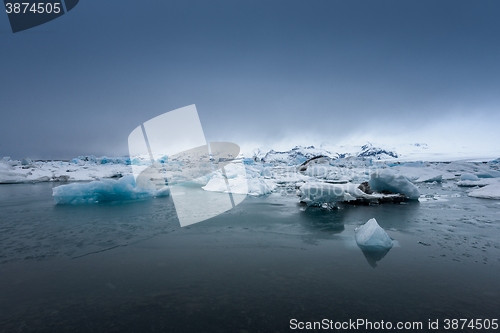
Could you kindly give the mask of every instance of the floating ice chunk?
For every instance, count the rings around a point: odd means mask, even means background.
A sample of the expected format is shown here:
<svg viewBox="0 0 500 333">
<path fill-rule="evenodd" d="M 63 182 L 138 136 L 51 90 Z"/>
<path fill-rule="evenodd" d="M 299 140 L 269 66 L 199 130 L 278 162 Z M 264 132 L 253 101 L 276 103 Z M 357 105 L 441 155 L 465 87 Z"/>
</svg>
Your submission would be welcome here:
<svg viewBox="0 0 500 333">
<path fill-rule="evenodd" d="M 9 164 L 8 163 L 9 161 L 4 158 L 0 163 L 0 183 L 21 183 L 26 181 L 26 175 L 21 173 L 16 170 Z"/>
<path fill-rule="evenodd" d="M 355 230 L 355 237 L 357 245 L 363 250 L 374 250 L 372 251 L 387 250 L 393 247 L 393 242 L 384 229 L 380 227 L 375 218 L 372 218 L 366 223 L 362 226 L 356 229 Z"/>
<path fill-rule="evenodd" d="M 384 229 L 379 226 L 376 220 L 373 218 L 362 226 L 356 229 L 355 230 L 355 237 L 357 245 L 362 251 L 369 264 L 374 268 L 377 266 L 377 262 L 384 258 L 393 246 L 393 241 L 387 234 Z"/>
<path fill-rule="evenodd" d="M 164 196 L 169 196 L 169 190 L 166 186 L 158 190 L 148 189 L 137 186 L 135 181 L 133 175 L 128 175 L 118 180 L 109 180 L 93 181 L 89 183 L 76 183 L 60 186 L 53 188 L 53 196 L 56 204 L 85 204 L 102 202 L 107 201 L 121 201 L 143 199 Z"/>
<path fill-rule="evenodd" d="M 248 194 L 252 196 L 258 196 L 270 194 L 276 188 L 276 184 L 271 180 L 254 179 L 256 178 L 252 179 L 248 179 Z"/>
<path fill-rule="evenodd" d="M 493 178 L 480 178 L 482 179 L 472 180 L 467 180 L 459 181 L 458 180 L 457 185 L 461 187 L 474 187 L 478 186 L 481 187 L 486 186 L 491 184 L 495 184 L 497 183 L 497 179 Z"/>
<path fill-rule="evenodd" d="M 479 179 L 476 175 L 469 173 L 463 173 L 460 178 L 460 180 L 465 181 L 478 181 Z"/>
<path fill-rule="evenodd" d="M 224 166 L 224 171 L 227 178 L 231 179 L 239 177 L 246 174 L 246 172 L 245 165 L 241 163 L 230 163 Z"/>
<path fill-rule="evenodd" d="M 407 166 L 406 164 L 403 166 L 398 166 L 393 168 L 392 170 L 397 170 L 399 173 L 410 181 L 417 182 L 442 182 L 443 176 L 443 171 L 435 170 L 433 167 L 424 165 L 420 167 L 412 166 Z M 453 174 L 451 178 L 456 178 Z"/>
<path fill-rule="evenodd" d="M 495 199 L 500 200 L 500 181 L 499 183 L 488 185 L 484 187 L 477 189 L 474 190 L 468 193 L 469 196 L 473 197 L 489 199 Z"/>
<path fill-rule="evenodd" d="M 309 206 L 314 205 L 320 205 L 324 203 L 330 203 L 334 202 L 343 201 L 345 193 L 343 187 L 340 185 L 315 182 L 307 183 L 301 186 L 298 193 L 300 197 L 300 201 L 305 203 Z"/>
<path fill-rule="evenodd" d="M 500 176 L 500 172 L 498 171 L 492 170 L 488 170 L 490 171 L 485 171 L 476 173 L 476 176 L 479 178 L 499 178 Z"/>
<path fill-rule="evenodd" d="M 420 195 L 418 188 L 404 177 L 400 175 L 395 174 L 392 170 L 386 169 L 378 172 L 372 173 L 369 183 L 372 190 L 379 192 L 385 191 L 389 191 L 395 193 L 403 194 L 410 199 L 417 200 Z"/>
<path fill-rule="evenodd" d="M 321 205 L 325 203 L 330 203 L 342 201 L 350 201 L 360 197 L 370 197 L 362 191 L 354 184 L 333 184 L 318 182 L 310 182 L 301 186 L 298 194 L 300 197 L 300 201 L 305 203 L 309 206 L 314 205 Z"/>
<path fill-rule="evenodd" d="M 247 179 L 243 177 L 229 178 L 227 184 L 225 178 L 212 178 L 206 185 L 201 188 L 206 191 L 219 192 L 239 194 L 247 194 L 253 196 L 259 196 L 269 194 L 273 191 L 276 186 L 273 181 L 256 178 Z"/>
<path fill-rule="evenodd" d="M 228 186 L 223 178 L 211 178 L 206 185 L 201 188 L 205 190 L 213 192 L 228 192 Z"/>
<path fill-rule="evenodd" d="M 32 164 L 32 160 L 30 158 L 26 157 L 27 158 L 23 158 L 21 161 L 21 165 L 26 166 L 28 166 Z"/>
<path fill-rule="evenodd" d="M 441 183 L 443 178 L 441 174 L 433 174 L 429 173 L 429 174 L 424 175 L 415 180 L 415 182 L 434 182 Z"/>
</svg>

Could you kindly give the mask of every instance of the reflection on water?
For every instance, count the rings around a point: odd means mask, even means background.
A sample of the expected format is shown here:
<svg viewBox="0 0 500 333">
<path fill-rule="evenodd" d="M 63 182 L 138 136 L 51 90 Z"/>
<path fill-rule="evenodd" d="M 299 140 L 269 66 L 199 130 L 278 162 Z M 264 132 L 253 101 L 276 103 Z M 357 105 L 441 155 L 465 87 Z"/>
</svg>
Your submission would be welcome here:
<svg viewBox="0 0 500 333">
<path fill-rule="evenodd" d="M 345 230 L 344 223 L 344 218 L 345 212 L 342 210 L 330 210 L 318 207 L 309 207 L 305 210 L 297 209 L 301 211 L 298 213 L 300 221 L 304 228 L 316 234 L 323 234 L 323 236 L 328 235 L 339 234 Z M 301 204 L 297 204 L 298 208 Z"/>
<path fill-rule="evenodd" d="M 0 333 L 25 332 L 288 332 L 291 318 L 306 321 L 329 319 L 340 321 L 359 318 L 390 321 L 412 320 L 425 322 L 441 318 L 494 318 L 500 306 L 500 287 L 497 282 L 500 271 L 500 226 L 495 205 L 478 199 L 459 197 L 446 202 L 412 203 L 407 205 L 345 206 L 333 211 L 317 209 L 300 210 L 294 197 L 247 198 L 244 202 L 226 213 L 188 228 L 180 228 L 170 199 L 166 198 L 139 202 L 85 206 L 53 206 L 50 184 L 0 186 Z M 373 217 L 401 245 L 392 249 L 390 254 L 360 252 L 354 240 L 354 229 Z"/>
<path fill-rule="evenodd" d="M 377 267 L 377 262 L 382 260 L 387 254 L 391 249 L 378 249 L 378 250 L 362 248 L 364 247 L 360 246 L 359 247 L 362 252 L 370 266 L 373 268 Z"/>
</svg>

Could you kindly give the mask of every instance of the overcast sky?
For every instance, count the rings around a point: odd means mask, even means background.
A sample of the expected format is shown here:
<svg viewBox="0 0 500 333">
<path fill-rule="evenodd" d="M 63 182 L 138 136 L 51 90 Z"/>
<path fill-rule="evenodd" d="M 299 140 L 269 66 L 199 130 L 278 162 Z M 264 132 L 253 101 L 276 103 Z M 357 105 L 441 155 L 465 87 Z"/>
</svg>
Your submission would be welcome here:
<svg viewBox="0 0 500 333">
<path fill-rule="evenodd" d="M 457 145 L 497 146 L 500 140 L 500 1 L 345 1 L 323 0 L 250 1 L 82 0 L 71 12 L 51 22 L 26 31 L 12 34 L 6 13 L 0 15 L 0 156 L 43 158 L 69 158 L 86 154 L 116 156 L 127 155 L 127 136 L 141 123 L 170 110 L 196 103 L 207 141 L 234 141 L 241 145 L 271 145 L 286 142 L 307 145 L 325 141 L 332 143 L 354 143 L 365 140 L 389 142 L 423 142 L 453 150 Z"/>
</svg>

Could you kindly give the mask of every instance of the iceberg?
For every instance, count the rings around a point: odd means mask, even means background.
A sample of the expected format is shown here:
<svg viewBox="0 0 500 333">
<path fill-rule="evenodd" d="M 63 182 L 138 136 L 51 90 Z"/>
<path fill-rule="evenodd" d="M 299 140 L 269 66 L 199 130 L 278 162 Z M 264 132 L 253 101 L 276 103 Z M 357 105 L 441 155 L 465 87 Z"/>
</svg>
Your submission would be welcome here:
<svg viewBox="0 0 500 333">
<path fill-rule="evenodd" d="M 403 176 L 407 179 L 412 182 L 420 183 L 429 182 L 442 182 L 443 178 L 443 172 L 436 170 L 429 166 L 427 167 L 410 167 L 404 166 L 402 167 L 393 167 L 392 170 L 397 170 L 398 173 Z M 447 178 L 454 178 L 454 174 L 453 176 Z"/>
<path fill-rule="evenodd" d="M 101 202 L 135 200 L 155 197 L 168 196 L 170 192 L 168 186 L 165 186 L 159 190 L 149 189 L 137 186 L 133 175 L 128 175 L 118 180 L 107 179 L 98 181 L 93 181 L 89 183 L 76 183 L 60 186 L 53 188 L 53 196 L 56 204 L 89 204 Z"/>
<path fill-rule="evenodd" d="M 256 178 L 247 179 L 243 177 L 231 178 L 228 177 L 228 184 L 226 184 L 226 181 L 222 178 L 214 178 L 210 179 L 206 185 L 201 188 L 206 191 L 228 193 L 241 194 L 253 196 L 260 196 L 270 194 L 276 187 L 273 181 L 260 179 Z M 228 190 L 228 185 L 229 185 L 230 190 Z"/>
<path fill-rule="evenodd" d="M 499 183 L 488 185 L 487 186 L 477 189 L 473 190 L 467 194 L 470 196 L 473 197 L 488 199 L 495 199 L 500 200 L 500 182 L 497 182 Z"/>
<path fill-rule="evenodd" d="M 442 183 L 443 178 L 441 174 L 429 174 L 422 176 L 415 180 L 415 182 L 419 183 L 423 182 L 430 183 L 428 182 L 433 182 Z"/>
<path fill-rule="evenodd" d="M 378 192 L 387 191 L 394 193 L 398 193 L 404 195 L 410 199 L 414 200 L 418 200 L 420 193 L 417 187 L 401 175 L 398 175 L 391 170 L 385 169 L 379 172 L 372 173 L 369 182 L 371 189 Z"/>
<path fill-rule="evenodd" d="M 384 258 L 385 256 L 393 246 L 393 242 L 384 229 L 380 227 L 375 218 L 372 218 L 362 226 L 355 229 L 355 239 L 358 246 L 362 251 L 369 264 L 374 268 L 378 265 L 375 263 Z"/>
<path fill-rule="evenodd" d="M 21 165 L 26 166 L 31 166 L 33 161 L 30 158 L 26 157 L 27 158 L 23 158 L 21 161 Z"/>
<path fill-rule="evenodd" d="M 354 184 L 334 184 L 318 182 L 308 182 L 300 187 L 298 194 L 300 197 L 300 201 L 305 203 L 309 206 L 320 206 L 325 203 L 333 203 L 341 201 L 348 201 L 355 200 L 356 198 L 365 197 L 367 198 L 372 197 L 362 191 Z"/>
<path fill-rule="evenodd" d="M 498 183 L 498 179 L 494 178 L 479 178 L 476 180 L 463 180 L 456 182 L 457 186 L 464 187 L 483 187 L 489 185 Z"/>
<path fill-rule="evenodd" d="M 499 178 L 500 176 L 500 172 L 495 170 L 487 170 L 489 171 L 485 171 L 476 173 L 476 176 L 479 178 Z"/>
<path fill-rule="evenodd" d="M 360 227 L 355 229 L 355 236 L 356 242 L 361 249 L 370 250 L 384 250 L 392 248 L 393 242 L 384 229 L 380 227 L 375 218 L 370 219 L 370 220 Z"/>
<path fill-rule="evenodd" d="M 469 173 L 463 173 L 460 178 L 461 181 L 478 181 L 479 179 L 476 175 Z"/>
</svg>

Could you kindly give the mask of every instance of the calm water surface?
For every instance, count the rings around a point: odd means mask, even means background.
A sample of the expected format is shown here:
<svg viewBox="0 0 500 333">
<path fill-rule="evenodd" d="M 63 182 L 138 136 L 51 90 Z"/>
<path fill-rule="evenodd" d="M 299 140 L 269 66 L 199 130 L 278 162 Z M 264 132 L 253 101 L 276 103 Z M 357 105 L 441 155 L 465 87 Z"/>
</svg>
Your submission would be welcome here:
<svg viewBox="0 0 500 333">
<path fill-rule="evenodd" d="M 337 321 L 353 320 L 422 322 L 426 331 L 428 320 L 451 318 L 491 319 L 500 317 L 500 206 L 497 201 L 466 197 L 465 191 L 446 183 L 421 188 L 429 197 L 418 203 L 371 206 L 343 206 L 340 210 L 302 209 L 296 197 L 275 195 L 261 198 L 248 198 L 234 209 L 213 219 L 180 229 L 171 198 L 160 198 L 141 202 L 111 203 L 83 206 L 55 206 L 51 196 L 53 184 L 0 185 L 0 332 L 290 332 L 290 320 L 319 321 L 325 318 Z M 374 216 L 397 244 L 379 261 L 359 249 L 354 242 L 354 229 Z"/>
</svg>

